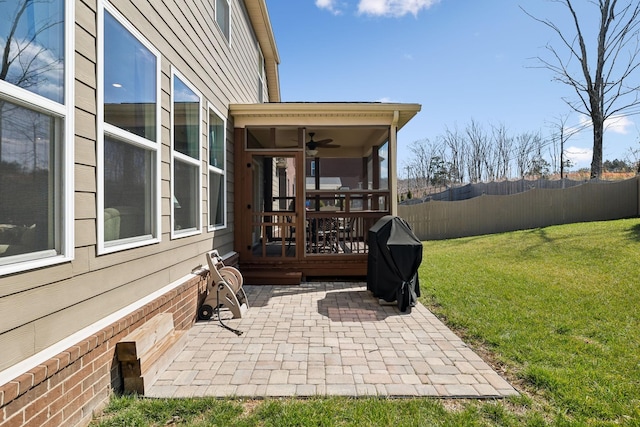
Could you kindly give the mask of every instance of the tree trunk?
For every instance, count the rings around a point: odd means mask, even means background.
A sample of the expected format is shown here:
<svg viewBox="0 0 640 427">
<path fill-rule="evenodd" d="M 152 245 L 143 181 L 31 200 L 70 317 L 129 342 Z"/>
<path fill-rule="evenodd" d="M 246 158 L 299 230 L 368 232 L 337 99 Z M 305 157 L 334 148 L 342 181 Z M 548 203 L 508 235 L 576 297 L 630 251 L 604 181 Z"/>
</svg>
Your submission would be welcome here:
<svg viewBox="0 0 640 427">
<path fill-rule="evenodd" d="M 593 179 L 600 178 L 602 173 L 603 157 L 603 138 L 604 122 L 600 115 L 592 115 L 593 131 L 593 151 L 591 167 L 590 178 Z"/>
</svg>

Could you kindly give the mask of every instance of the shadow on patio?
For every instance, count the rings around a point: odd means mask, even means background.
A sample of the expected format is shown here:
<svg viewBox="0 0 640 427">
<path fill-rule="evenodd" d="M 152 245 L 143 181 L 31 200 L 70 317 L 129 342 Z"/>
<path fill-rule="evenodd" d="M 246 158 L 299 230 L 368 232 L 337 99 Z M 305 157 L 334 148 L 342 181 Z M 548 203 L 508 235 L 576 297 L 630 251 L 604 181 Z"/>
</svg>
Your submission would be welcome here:
<svg viewBox="0 0 640 427">
<path fill-rule="evenodd" d="M 406 315 L 406 313 L 400 313 L 395 307 L 387 306 L 381 306 L 378 300 L 372 296 L 371 292 L 361 289 L 361 284 L 358 284 L 358 289 L 327 292 L 325 297 L 318 301 L 318 313 L 330 319 L 334 322 L 368 322 L 385 320 L 388 316 L 397 315 Z"/>
</svg>

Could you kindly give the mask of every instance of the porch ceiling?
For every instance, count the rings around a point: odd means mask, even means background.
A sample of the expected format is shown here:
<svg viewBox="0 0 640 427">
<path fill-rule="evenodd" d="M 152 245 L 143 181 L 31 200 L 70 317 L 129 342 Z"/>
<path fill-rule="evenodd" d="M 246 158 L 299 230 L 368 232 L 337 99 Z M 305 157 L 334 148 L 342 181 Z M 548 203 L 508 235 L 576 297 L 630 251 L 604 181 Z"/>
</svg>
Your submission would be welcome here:
<svg viewBox="0 0 640 427">
<path fill-rule="evenodd" d="M 333 139 L 331 144 L 340 145 L 340 148 L 318 148 L 318 157 L 361 157 L 370 153 L 371 147 L 384 143 L 389 137 L 388 131 L 394 120 L 399 130 L 420 111 L 421 106 L 417 104 L 375 103 L 265 103 L 261 104 L 232 104 L 229 109 L 236 128 L 251 127 L 253 134 L 266 141 L 275 138 L 271 146 L 277 148 L 294 148 L 298 137 L 297 128 L 306 128 L 305 142 L 309 140 L 309 133 L 314 131 L 314 140 Z M 270 134 L 271 128 L 275 128 L 275 134 Z"/>
</svg>

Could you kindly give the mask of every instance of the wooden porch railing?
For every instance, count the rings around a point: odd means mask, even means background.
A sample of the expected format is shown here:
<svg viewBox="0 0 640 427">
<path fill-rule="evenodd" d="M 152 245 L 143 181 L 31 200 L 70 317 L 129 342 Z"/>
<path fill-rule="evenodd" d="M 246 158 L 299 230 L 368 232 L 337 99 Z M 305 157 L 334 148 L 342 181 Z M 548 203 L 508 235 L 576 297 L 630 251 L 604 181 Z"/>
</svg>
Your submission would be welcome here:
<svg viewBox="0 0 640 427">
<path fill-rule="evenodd" d="M 295 257 L 295 239 L 300 237 L 296 231 L 296 216 L 294 212 L 273 212 L 253 213 L 252 227 L 254 234 L 257 234 L 258 245 L 253 248 L 254 256 L 263 257 Z"/>
<path fill-rule="evenodd" d="M 390 212 L 390 192 L 386 190 L 306 190 L 306 203 L 311 209 L 306 212 L 307 224 L 307 237 L 306 254 L 368 254 L 367 236 L 369 228 L 379 219 Z"/>
<path fill-rule="evenodd" d="M 305 213 L 304 229 L 298 230 L 296 213 L 289 211 L 282 211 L 254 213 L 252 224 L 254 232 L 259 235 L 259 243 L 253 250 L 254 256 L 292 258 L 297 257 L 298 251 L 303 249 L 305 255 L 366 255 L 368 251 L 367 237 L 369 229 L 383 216 L 389 214 L 389 192 L 381 190 L 335 191 L 306 191 L 306 200 L 310 206 Z"/>
<path fill-rule="evenodd" d="M 318 254 L 329 255 L 347 255 L 368 254 L 367 236 L 369 229 L 386 213 L 378 211 L 356 212 L 351 213 L 339 212 L 312 211 L 306 213 L 307 222 L 306 245 L 305 250 L 307 254 L 314 255 Z"/>
<path fill-rule="evenodd" d="M 330 209 L 335 211 L 348 213 L 353 212 L 365 212 L 370 211 L 383 212 L 387 215 L 390 211 L 390 192 L 387 190 L 306 190 L 306 201 L 314 207 L 312 210 L 316 210 Z M 319 209 L 314 208 L 319 205 Z"/>
</svg>

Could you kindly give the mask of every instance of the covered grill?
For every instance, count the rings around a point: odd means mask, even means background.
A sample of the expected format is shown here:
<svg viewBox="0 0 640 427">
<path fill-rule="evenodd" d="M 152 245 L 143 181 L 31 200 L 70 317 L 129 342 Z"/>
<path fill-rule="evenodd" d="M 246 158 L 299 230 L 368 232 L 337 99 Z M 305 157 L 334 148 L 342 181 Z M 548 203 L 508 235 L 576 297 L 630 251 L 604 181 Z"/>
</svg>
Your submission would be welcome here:
<svg viewBox="0 0 640 427">
<path fill-rule="evenodd" d="M 415 304 L 420 293 L 418 274 L 418 269 L 422 260 L 422 244 L 405 220 L 397 216 L 387 215 L 380 219 L 368 232 L 368 243 L 369 247 L 367 271 L 367 289 L 371 291 L 374 296 L 388 302 L 397 301 L 398 308 L 403 312 Z"/>
</svg>

